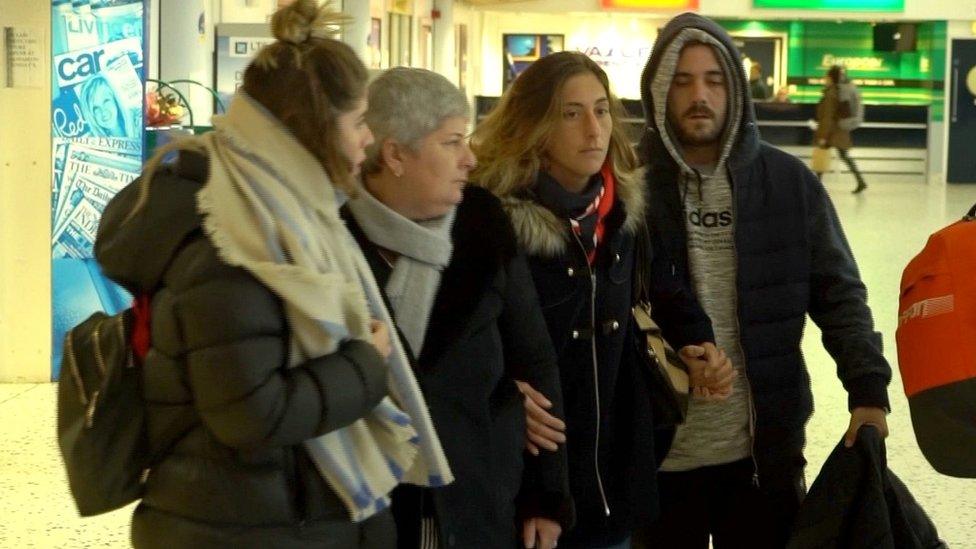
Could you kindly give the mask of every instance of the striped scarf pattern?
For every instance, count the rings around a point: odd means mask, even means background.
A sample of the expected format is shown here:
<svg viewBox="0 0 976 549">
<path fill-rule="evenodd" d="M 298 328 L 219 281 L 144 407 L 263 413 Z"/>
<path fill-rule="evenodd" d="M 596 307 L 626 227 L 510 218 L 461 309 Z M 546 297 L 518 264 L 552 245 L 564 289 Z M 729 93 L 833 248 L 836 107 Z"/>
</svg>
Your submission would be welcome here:
<svg viewBox="0 0 976 549">
<path fill-rule="evenodd" d="M 337 212 L 343 197 L 332 185 L 320 163 L 271 115 L 243 93 L 237 94 L 226 114 L 213 117 L 215 131 L 192 139 L 210 158 L 209 178 L 197 195 L 198 211 L 204 216 L 203 227 L 224 262 L 246 269 L 281 299 L 291 332 L 290 366 L 335 352 L 343 341 L 353 338 L 369 341 L 369 320 L 373 317 L 385 323 L 395 335 L 395 326 L 365 259 Z M 454 480 L 418 384 L 399 339 L 392 336 L 387 385 L 389 393 L 369 414 L 343 427 L 304 442 L 305 447 L 323 477 L 347 507 L 352 521 L 362 521 L 390 506 L 390 492 L 401 482 L 433 487 L 442 486 Z"/>
<path fill-rule="evenodd" d="M 582 223 L 591 216 L 596 215 L 596 222 L 591 239 L 592 247 L 584 244 L 587 249 L 587 259 L 590 266 L 594 263 L 597 250 L 605 235 L 605 225 L 604 220 L 611 210 L 615 199 L 615 181 L 609 163 L 605 163 L 601 171 L 603 182 L 600 190 L 594 199 L 579 216 L 570 217 L 569 222 L 573 233 L 582 240 L 586 237 Z"/>
</svg>

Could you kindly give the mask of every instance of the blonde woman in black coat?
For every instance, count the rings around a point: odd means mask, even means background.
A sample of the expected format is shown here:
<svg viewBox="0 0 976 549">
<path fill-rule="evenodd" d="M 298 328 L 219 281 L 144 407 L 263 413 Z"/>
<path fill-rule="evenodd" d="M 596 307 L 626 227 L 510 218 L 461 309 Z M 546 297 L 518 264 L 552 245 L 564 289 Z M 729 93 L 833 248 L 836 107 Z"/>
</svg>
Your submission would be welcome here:
<svg viewBox="0 0 976 549">
<path fill-rule="evenodd" d="M 583 54 L 567 52 L 552 54 L 533 63 L 515 81 L 492 112 L 480 123 L 471 140 L 480 163 L 473 176 L 475 183 L 498 196 L 513 225 L 520 249 L 525 253 L 550 335 L 557 353 L 566 415 L 566 444 L 569 450 L 570 487 L 577 511 L 576 527 L 565 535 L 559 546 L 593 549 L 628 547 L 634 526 L 657 515 L 655 444 L 649 390 L 631 313 L 636 262 L 636 236 L 644 223 L 646 192 L 634 155 L 623 129 L 619 104 L 611 94 L 605 71 Z M 707 388 L 718 399 L 729 387 L 732 371 L 723 353 L 714 348 L 710 322 L 684 287 L 672 280 L 668 260 L 658 254 L 648 269 L 654 275 L 651 286 L 655 317 L 669 339 L 698 371 L 703 371 L 706 356 L 712 376 Z"/>
</svg>

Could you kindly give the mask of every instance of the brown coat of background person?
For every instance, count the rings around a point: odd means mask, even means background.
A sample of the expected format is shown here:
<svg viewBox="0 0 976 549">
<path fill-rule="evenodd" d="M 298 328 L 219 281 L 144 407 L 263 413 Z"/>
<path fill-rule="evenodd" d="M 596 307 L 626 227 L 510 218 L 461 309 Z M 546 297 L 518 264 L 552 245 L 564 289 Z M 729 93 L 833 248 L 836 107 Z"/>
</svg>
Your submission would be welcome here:
<svg viewBox="0 0 976 549">
<path fill-rule="evenodd" d="M 852 107 L 849 102 L 841 101 L 841 86 L 853 86 L 847 79 L 843 67 L 835 65 L 828 71 L 821 101 L 816 105 L 817 127 L 815 134 L 815 145 L 822 148 L 835 148 L 840 156 L 856 179 L 857 185 L 852 193 L 858 194 L 867 188 L 863 177 L 849 151 L 853 144 L 851 133 L 839 123 L 841 119 L 848 118 L 853 114 L 849 111 Z M 822 178 L 822 172 L 817 172 L 818 178 Z"/>
</svg>

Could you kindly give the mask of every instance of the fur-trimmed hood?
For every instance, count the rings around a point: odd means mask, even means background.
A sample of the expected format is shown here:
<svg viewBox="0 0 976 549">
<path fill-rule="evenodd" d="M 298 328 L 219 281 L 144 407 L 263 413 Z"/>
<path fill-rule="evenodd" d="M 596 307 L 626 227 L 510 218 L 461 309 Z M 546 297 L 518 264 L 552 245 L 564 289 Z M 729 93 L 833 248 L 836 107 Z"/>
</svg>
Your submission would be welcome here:
<svg viewBox="0 0 976 549">
<path fill-rule="evenodd" d="M 558 257 L 565 254 L 571 241 L 568 222 L 558 217 L 550 210 L 535 200 L 531 192 L 520 191 L 514 194 L 499 197 L 505 210 L 508 214 L 515 232 L 519 245 L 528 255 L 546 257 Z M 633 235 L 644 221 L 647 200 L 644 182 L 645 172 L 643 167 L 626 174 L 615 174 L 615 191 L 617 200 L 624 208 L 625 216 L 621 229 Z"/>
</svg>

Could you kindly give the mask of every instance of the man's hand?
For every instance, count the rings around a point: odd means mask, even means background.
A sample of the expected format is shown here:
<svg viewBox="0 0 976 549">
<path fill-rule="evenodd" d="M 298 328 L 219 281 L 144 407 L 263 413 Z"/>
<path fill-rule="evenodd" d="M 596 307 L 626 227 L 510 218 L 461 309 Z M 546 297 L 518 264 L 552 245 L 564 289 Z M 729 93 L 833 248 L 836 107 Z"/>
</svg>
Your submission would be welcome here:
<svg viewBox="0 0 976 549">
<path fill-rule="evenodd" d="M 552 549 L 556 547 L 558 539 L 561 534 L 561 525 L 557 522 L 546 518 L 538 517 L 525 520 L 523 527 L 523 539 L 524 547 L 528 549 Z"/>
<path fill-rule="evenodd" d="M 882 438 L 886 438 L 889 432 L 886 420 L 886 413 L 884 409 L 873 407 L 858 407 L 851 411 L 851 418 L 849 428 L 845 435 L 845 447 L 849 448 L 853 446 L 856 440 L 858 430 L 863 425 L 867 424 L 874 425 L 878 430 Z"/>
<path fill-rule="evenodd" d="M 711 401 L 719 401 L 727 399 L 731 394 L 733 381 L 736 375 L 733 365 L 725 352 L 719 349 L 713 343 L 707 342 L 700 345 L 689 345 L 682 348 L 678 353 L 683 362 L 688 366 L 689 382 L 693 395 Z"/>
<path fill-rule="evenodd" d="M 553 451 L 558 450 L 558 444 L 566 442 L 565 431 L 565 422 L 547 412 L 552 406 L 552 402 L 526 382 L 516 380 L 517 387 L 524 396 L 524 405 L 526 413 L 526 437 L 525 446 L 528 451 L 534 455 L 539 455 L 541 448 Z"/>
</svg>

